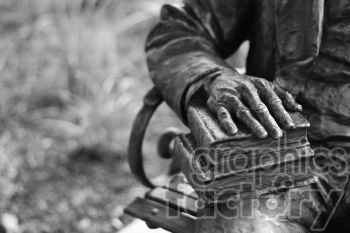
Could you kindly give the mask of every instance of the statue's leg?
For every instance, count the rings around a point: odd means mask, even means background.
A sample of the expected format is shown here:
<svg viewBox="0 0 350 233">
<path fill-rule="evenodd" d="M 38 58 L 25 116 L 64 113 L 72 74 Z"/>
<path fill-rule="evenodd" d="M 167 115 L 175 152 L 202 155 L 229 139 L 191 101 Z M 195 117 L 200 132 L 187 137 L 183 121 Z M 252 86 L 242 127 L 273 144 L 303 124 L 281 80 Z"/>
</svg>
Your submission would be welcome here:
<svg viewBox="0 0 350 233">
<path fill-rule="evenodd" d="M 323 220 L 321 212 L 314 206 L 315 202 L 311 187 L 307 186 L 306 187 L 293 189 L 277 194 L 263 195 L 255 199 L 232 200 L 225 203 L 215 205 L 207 206 L 203 209 L 199 209 L 196 225 L 196 233 L 205 233 L 222 232 L 239 233 L 243 232 L 248 233 L 301 233 L 312 232 L 311 228 L 320 225 Z"/>
<path fill-rule="evenodd" d="M 317 186 L 318 193 L 321 193 L 325 201 L 324 206 L 327 210 L 326 219 L 325 223 L 327 226 L 325 232 L 350 232 L 350 189 L 349 182 L 350 166 L 349 168 L 350 160 L 350 149 L 348 146 L 338 142 L 327 142 L 327 144 L 321 145 L 313 145 L 313 149 L 315 153 L 315 163 L 319 172 L 319 179 Z"/>
<path fill-rule="evenodd" d="M 313 145 L 315 153 L 315 163 L 312 169 L 316 172 L 318 179 L 317 183 L 312 184 L 299 188 L 290 189 L 283 192 L 272 194 L 262 195 L 254 199 L 229 200 L 225 203 L 208 205 L 198 211 L 198 217 L 196 228 L 196 233 L 209 232 L 237 232 L 278 233 L 282 232 L 286 233 L 307 232 L 350 232 L 350 198 L 349 175 L 349 150 L 345 148 Z"/>
</svg>

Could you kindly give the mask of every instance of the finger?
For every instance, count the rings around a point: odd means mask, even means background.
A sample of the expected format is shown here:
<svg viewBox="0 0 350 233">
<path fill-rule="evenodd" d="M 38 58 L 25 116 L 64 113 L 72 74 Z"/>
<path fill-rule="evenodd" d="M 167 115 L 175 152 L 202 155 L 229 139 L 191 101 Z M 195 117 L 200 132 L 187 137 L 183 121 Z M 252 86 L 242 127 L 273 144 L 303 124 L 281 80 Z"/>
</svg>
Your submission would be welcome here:
<svg viewBox="0 0 350 233">
<path fill-rule="evenodd" d="M 267 104 L 270 110 L 275 117 L 279 123 L 284 129 L 289 130 L 295 128 L 295 125 L 293 121 L 288 113 L 285 109 L 280 98 L 272 91 L 269 91 L 266 95 L 265 101 Z"/>
<path fill-rule="evenodd" d="M 210 112 L 211 111 L 212 113 L 216 113 L 217 112 L 216 110 L 218 105 L 214 98 L 211 96 L 210 96 L 207 101 L 207 106 Z"/>
<path fill-rule="evenodd" d="M 256 116 L 262 124 L 268 131 L 272 137 L 276 139 L 282 137 L 283 133 L 273 117 L 271 115 L 268 109 L 264 103 L 261 100 L 256 89 L 253 85 L 244 84 L 241 88 L 243 89 L 242 91 L 242 95 L 243 99 L 247 102 L 252 112 L 253 111 L 254 112 Z"/>
<path fill-rule="evenodd" d="M 219 106 L 217 102 L 213 97 L 209 97 L 208 101 L 207 102 L 208 109 L 212 112 L 217 114 L 217 117 L 220 124 L 226 131 L 229 135 L 233 136 L 237 134 L 237 130 L 238 131 L 236 126 L 232 119 L 232 118 L 229 112 L 225 107 L 221 106 Z"/>
<path fill-rule="evenodd" d="M 302 106 L 296 102 L 292 95 L 288 92 L 284 90 L 276 85 L 274 85 L 274 90 L 279 98 L 283 101 L 282 102 L 286 109 L 293 111 L 302 112 Z"/>
<path fill-rule="evenodd" d="M 260 138 L 264 138 L 268 135 L 266 131 L 262 125 L 253 117 L 250 111 L 237 97 L 233 96 L 231 99 L 230 104 L 230 110 L 235 113 L 236 117 L 242 121 L 256 136 Z"/>
<path fill-rule="evenodd" d="M 237 134 L 237 128 L 231 117 L 230 113 L 229 112 L 225 107 L 221 106 L 219 106 L 217 110 L 217 115 L 219 122 L 229 135 L 233 136 Z"/>
<path fill-rule="evenodd" d="M 268 108 L 282 128 L 287 129 L 285 130 L 293 129 L 295 126 L 290 116 L 284 107 L 281 100 L 274 91 L 269 83 L 263 80 L 257 80 L 256 82 L 256 86 L 261 97 L 264 102 L 266 103 Z"/>
</svg>

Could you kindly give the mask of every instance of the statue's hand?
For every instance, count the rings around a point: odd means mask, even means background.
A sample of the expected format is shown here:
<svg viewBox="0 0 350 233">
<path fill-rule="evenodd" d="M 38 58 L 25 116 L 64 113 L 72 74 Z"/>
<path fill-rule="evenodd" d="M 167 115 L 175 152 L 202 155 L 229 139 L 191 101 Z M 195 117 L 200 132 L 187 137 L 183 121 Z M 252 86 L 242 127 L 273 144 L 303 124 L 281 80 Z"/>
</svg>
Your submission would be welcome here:
<svg viewBox="0 0 350 233">
<path fill-rule="evenodd" d="M 264 138 L 269 134 L 276 139 L 283 135 L 280 127 L 287 130 L 295 127 L 293 122 L 286 110 L 293 111 L 302 111 L 302 106 L 296 103 L 291 94 L 272 84 L 264 79 L 248 76 L 238 75 L 232 76 L 221 76 L 217 78 L 205 88 L 209 95 L 207 105 L 210 111 L 216 114 L 220 123 L 231 136 L 237 134 L 237 128 L 232 118 L 230 112 L 237 119 L 244 123 L 254 134 L 260 138 Z"/>
</svg>

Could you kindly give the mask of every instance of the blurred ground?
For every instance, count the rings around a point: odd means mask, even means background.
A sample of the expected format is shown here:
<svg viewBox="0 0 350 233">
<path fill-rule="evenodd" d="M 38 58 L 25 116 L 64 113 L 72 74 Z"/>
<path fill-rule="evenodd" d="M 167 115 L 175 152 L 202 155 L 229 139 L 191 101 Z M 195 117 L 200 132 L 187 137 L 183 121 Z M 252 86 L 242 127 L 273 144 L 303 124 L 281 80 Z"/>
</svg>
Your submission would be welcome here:
<svg viewBox="0 0 350 233">
<path fill-rule="evenodd" d="M 131 218 L 123 214 L 123 207 L 137 196 L 143 195 L 145 190 L 132 176 L 127 162 L 126 149 L 133 119 L 141 105 L 143 96 L 152 85 L 149 79 L 145 62 L 144 47 L 145 37 L 157 19 L 161 5 L 166 2 L 177 3 L 181 0 L 0 0 L 0 203 L 0 219 L 8 232 L 16 233 L 73 232 L 116 232 L 130 222 Z M 152 119 L 144 148 L 146 156 L 146 169 L 153 177 L 165 171 L 169 162 L 162 160 L 155 155 L 157 138 L 167 126 L 183 126 L 167 106 L 163 105 Z M 230 61 L 238 67 L 244 67 L 245 58 L 234 59 Z M 0 224 L 0 233 L 4 232 Z"/>
<path fill-rule="evenodd" d="M 141 98 L 151 86 L 146 68 L 143 47 L 145 36 L 155 22 L 161 5 L 166 1 L 155 0 L 0 0 L 0 188 L 0 214 L 3 224 L 9 232 L 115 232 L 129 222 L 130 218 L 122 214 L 123 206 L 132 200 L 137 195 L 141 195 L 145 190 L 132 178 L 126 159 L 126 148 L 132 122 L 141 104 Z M 161 172 L 166 162 L 154 157 L 155 143 L 158 135 L 167 126 L 179 125 L 177 119 L 166 106 L 162 106 L 153 120 L 148 134 L 145 148 L 147 165 L 153 176 Z"/>
</svg>

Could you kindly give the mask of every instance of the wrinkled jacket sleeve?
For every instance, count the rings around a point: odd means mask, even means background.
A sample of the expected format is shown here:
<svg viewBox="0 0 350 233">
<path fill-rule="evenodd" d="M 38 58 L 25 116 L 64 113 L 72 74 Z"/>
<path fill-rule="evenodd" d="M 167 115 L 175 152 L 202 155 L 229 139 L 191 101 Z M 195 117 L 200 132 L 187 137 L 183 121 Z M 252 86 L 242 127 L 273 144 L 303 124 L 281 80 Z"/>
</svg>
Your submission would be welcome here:
<svg viewBox="0 0 350 233">
<path fill-rule="evenodd" d="M 252 9 L 250 0 L 185 0 L 183 6 L 179 7 L 168 5 L 162 7 L 159 21 L 150 33 L 146 42 L 146 46 L 147 62 L 152 80 L 163 96 L 168 105 L 172 108 L 183 121 L 186 122 L 186 105 L 191 96 L 209 80 L 223 74 L 228 74 L 237 73 L 223 59 L 233 53 L 244 40 L 248 39 L 249 30 L 250 30 L 249 22 L 251 17 L 250 10 Z"/>
</svg>

